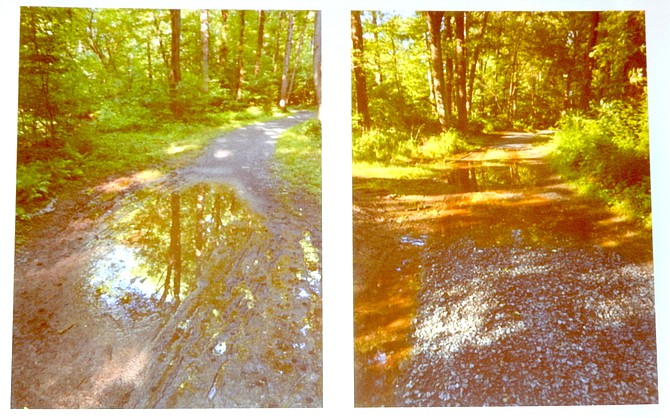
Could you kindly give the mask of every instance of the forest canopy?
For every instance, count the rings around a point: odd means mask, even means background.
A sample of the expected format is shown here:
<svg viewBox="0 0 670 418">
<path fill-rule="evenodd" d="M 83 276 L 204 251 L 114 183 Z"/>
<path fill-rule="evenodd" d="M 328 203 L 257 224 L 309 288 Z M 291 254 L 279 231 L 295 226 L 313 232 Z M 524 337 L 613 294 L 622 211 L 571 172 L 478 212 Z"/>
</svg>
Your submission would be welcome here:
<svg viewBox="0 0 670 418">
<path fill-rule="evenodd" d="M 295 104 L 311 104 L 315 101 L 311 42 L 314 35 L 314 13 L 281 11 L 171 10 L 22 7 L 21 12 L 19 101 L 19 137 L 29 144 L 45 142 L 49 145 L 59 145 L 79 121 L 94 119 L 110 128 L 127 127 L 170 116 L 195 116 L 211 107 L 228 110 L 239 109 L 250 105 L 271 106 L 279 102 L 283 78 L 287 80 L 286 101 Z M 287 33 L 296 32 L 287 40 Z"/>
<path fill-rule="evenodd" d="M 352 13 L 353 75 L 355 115 L 359 128 L 368 129 L 368 119 L 373 126 L 391 122 L 401 129 L 410 130 L 421 127 L 434 129 L 485 130 L 544 128 L 553 126 L 565 112 L 579 110 L 587 113 L 602 102 L 622 101 L 628 103 L 646 101 L 646 54 L 644 13 L 611 11 L 577 12 L 418 12 L 409 15 L 391 12 L 365 11 Z"/>
<path fill-rule="evenodd" d="M 563 177 L 574 182 L 587 194 L 596 196 L 647 226 L 651 225 L 651 190 L 647 101 L 647 80 L 645 16 L 643 11 L 544 12 L 491 12 L 418 11 L 410 14 L 378 11 L 353 11 L 351 15 L 352 60 L 353 148 L 354 167 L 363 168 L 365 164 L 415 166 L 443 161 L 451 155 L 470 150 L 487 143 L 486 134 L 511 130 L 554 133 L 550 160 Z"/>
<path fill-rule="evenodd" d="M 164 148 L 198 134 L 201 142 L 213 133 L 200 134 L 208 129 L 230 125 L 231 121 L 269 116 L 274 109 L 285 110 L 290 106 L 318 106 L 320 99 L 320 13 L 311 11 L 135 9 L 36 7 L 22 7 L 20 13 L 17 197 L 18 207 L 44 202 L 61 185 L 68 181 L 99 175 L 106 171 L 137 169 L 164 157 Z"/>
</svg>

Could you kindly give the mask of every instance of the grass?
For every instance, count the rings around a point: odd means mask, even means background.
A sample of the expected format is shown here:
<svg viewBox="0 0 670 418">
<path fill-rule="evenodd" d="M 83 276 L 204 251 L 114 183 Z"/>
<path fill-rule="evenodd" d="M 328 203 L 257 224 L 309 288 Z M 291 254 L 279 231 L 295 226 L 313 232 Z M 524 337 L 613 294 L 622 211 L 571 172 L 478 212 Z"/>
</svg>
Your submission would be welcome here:
<svg viewBox="0 0 670 418">
<path fill-rule="evenodd" d="M 275 154 L 276 163 L 273 170 L 275 175 L 284 180 L 289 186 L 292 192 L 300 190 L 305 192 L 316 201 L 321 201 L 321 181 L 322 177 L 321 166 L 321 127 L 319 121 L 311 120 L 286 130 L 279 138 L 276 145 Z"/>
<path fill-rule="evenodd" d="M 354 162 L 352 167 L 353 169 L 353 177 L 361 178 L 402 179 L 431 179 L 439 169 L 439 166 L 419 165 L 410 165 L 388 164 L 384 164 L 376 162 Z"/>
<path fill-rule="evenodd" d="M 424 137 L 394 130 L 387 131 L 371 131 L 367 133 L 354 135 L 353 144 L 353 177 L 371 180 L 375 179 L 384 180 L 431 180 L 444 174 L 450 167 L 449 158 L 454 155 L 476 149 L 484 140 L 476 137 L 468 138 L 453 130 L 436 135 L 432 135 Z M 368 181 L 368 187 L 377 183 Z"/>
<path fill-rule="evenodd" d="M 27 219 L 53 199 L 72 190 L 81 190 L 103 183 L 111 178 L 125 176 L 151 169 L 160 172 L 167 172 L 189 163 L 215 138 L 226 132 L 257 121 L 265 121 L 283 117 L 283 113 L 276 110 L 265 111 L 256 107 L 234 112 L 211 113 L 201 119 L 190 121 L 147 121 L 146 126 L 130 130 L 122 128 L 111 130 L 106 126 L 98 126 L 94 123 L 81 128 L 69 141 L 63 149 L 48 153 L 49 159 L 30 159 L 31 148 L 25 151 L 26 162 L 19 162 L 17 166 L 17 203 L 16 212 L 19 219 Z"/>
<path fill-rule="evenodd" d="M 562 176 L 574 183 L 582 194 L 602 200 L 618 214 L 637 221 L 642 226 L 647 229 L 651 229 L 651 195 L 649 149 L 649 140 L 646 107 L 644 103 L 633 105 L 618 102 L 601 104 L 596 110 L 595 116 L 588 117 L 577 113 L 565 114 L 559 123 L 559 130 L 553 141 L 552 163 Z"/>
</svg>

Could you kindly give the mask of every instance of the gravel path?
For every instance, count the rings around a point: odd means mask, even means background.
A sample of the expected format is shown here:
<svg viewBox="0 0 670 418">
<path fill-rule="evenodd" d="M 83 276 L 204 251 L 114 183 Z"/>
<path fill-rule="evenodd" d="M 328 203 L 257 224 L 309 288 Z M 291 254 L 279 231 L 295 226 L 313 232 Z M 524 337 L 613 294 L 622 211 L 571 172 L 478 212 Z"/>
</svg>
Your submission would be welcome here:
<svg viewBox="0 0 670 418">
<path fill-rule="evenodd" d="M 657 387 L 653 277 L 650 269 L 624 261 L 614 253 L 597 248 L 535 248 L 519 246 L 478 247 L 472 240 L 463 240 L 444 248 L 431 248 L 426 257 L 427 267 L 419 297 L 421 307 L 416 317 L 411 361 L 406 365 L 408 372 L 399 381 L 405 406 L 575 405 L 658 403 Z"/>
<path fill-rule="evenodd" d="M 260 122 L 241 128 L 217 138 L 208 148 L 204 154 L 190 166 L 178 172 L 180 176 L 191 182 L 202 182 L 225 183 L 235 187 L 241 198 L 250 202 L 256 211 L 263 213 L 272 212 L 273 206 L 272 198 L 276 192 L 277 182 L 269 173 L 269 164 L 275 148 L 276 141 L 283 131 L 295 125 L 314 117 L 314 112 L 300 111 L 292 114 L 284 118 L 266 122 Z"/>
<path fill-rule="evenodd" d="M 356 358 L 356 405 L 362 406 L 614 405 L 658 403 L 657 362 L 651 234 L 608 211 L 601 203 L 580 197 L 546 165 L 543 140 L 530 134 L 511 134 L 492 139 L 490 145 L 453 161 L 451 168 L 431 179 L 403 180 L 354 179 L 354 266 Z"/>
</svg>

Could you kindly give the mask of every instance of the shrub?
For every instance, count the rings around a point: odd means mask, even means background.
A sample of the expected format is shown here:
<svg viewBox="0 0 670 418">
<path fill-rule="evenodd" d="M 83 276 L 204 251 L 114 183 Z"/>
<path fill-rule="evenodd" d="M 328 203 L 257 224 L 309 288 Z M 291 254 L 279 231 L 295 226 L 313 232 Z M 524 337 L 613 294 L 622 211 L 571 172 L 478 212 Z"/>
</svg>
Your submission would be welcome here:
<svg viewBox="0 0 670 418">
<path fill-rule="evenodd" d="M 601 103 L 594 111 L 596 117 L 590 118 L 578 113 L 564 114 L 559 123 L 559 130 L 554 139 L 555 150 L 552 156 L 552 162 L 564 176 L 582 183 L 591 183 L 600 189 L 600 195 L 612 206 L 632 217 L 648 222 L 650 215 L 650 170 L 647 110 L 645 105 L 634 106 L 621 102 Z"/>
<path fill-rule="evenodd" d="M 357 135 L 354 135 L 352 147 L 354 161 L 381 161 L 390 162 L 402 157 L 411 157 L 417 148 L 416 141 L 410 134 L 393 129 L 383 131 L 379 130 L 374 130 Z"/>
<path fill-rule="evenodd" d="M 449 131 L 436 136 L 432 136 L 427 139 L 420 148 L 421 155 L 430 159 L 442 159 L 454 154 L 467 151 L 472 150 L 473 146 L 466 141 L 458 131 L 454 130 L 449 130 Z"/>
<path fill-rule="evenodd" d="M 27 165 L 18 165 L 17 170 L 16 195 L 17 204 L 28 205 L 44 200 L 49 194 L 49 188 L 51 184 L 51 173 L 43 170 L 44 163 L 34 163 Z"/>
</svg>

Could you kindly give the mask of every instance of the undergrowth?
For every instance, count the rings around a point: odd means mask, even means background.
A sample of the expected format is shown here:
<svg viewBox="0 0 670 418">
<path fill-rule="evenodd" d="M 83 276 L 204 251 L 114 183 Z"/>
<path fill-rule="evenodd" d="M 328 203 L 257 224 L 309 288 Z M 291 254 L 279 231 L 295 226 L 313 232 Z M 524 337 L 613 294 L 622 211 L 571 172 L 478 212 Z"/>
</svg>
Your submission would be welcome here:
<svg viewBox="0 0 670 418">
<path fill-rule="evenodd" d="M 589 117 L 579 113 L 569 113 L 563 116 L 559 123 L 559 131 L 556 135 L 553 144 L 552 163 L 564 177 L 575 182 L 584 193 L 603 200 L 616 211 L 623 215 L 638 221 L 645 227 L 651 228 L 651 191 L 648 124 L 646 105 L 634 106 L 620 102 L 602 103 L 595 111 L 595 116 Z"/>
<path fill-rule="evenodd" d="M 474 138 L 467 137 L 455 130 L 450 130 L 439 134 L 425 136 L 392 128 L 387 130 L 374 130 L 363 133 L 355 133 L 353 137 L 352 149 L 353 159 L 353 176 L 364 178 L 397 179 L 431 179 L 444 170 L 450 157 L 456 154 L 476 149 Z"/>
<path fill-rule="evenodd" d="M 139 123 L 138 118 L 124 114 L 106 114 L 102 118 L 81 125 L 66 138 L 64 145 L 58 148 L 39 147 L 19 141 L 18 150 L 16 189 L 16 214 L 19 219 L 26 219 L 45 206 L 67 188 L 84 188 L 113 176 L 121 176 L 148 169 L 171 170 L 195 157 L 212 139 L 224 133 L 255 121 L 264 121 L 283 116 L 279 111 L 253 107 L 244 110 L 212 113 L 196 118 L 178 120 L 167 117 L 159 121 L 155 118 Z"/>
<path fill-rule="evenodd" d="M 442 160 L 454 154 L 474 149 L 465 137 L 456 130 L 450 130 L 441 134 L 424 137 L 412 133 L 394 129 L 387 130 L 374 130 L 354 135 L 352 147 L 354 162 L 371 162 L 388 163 L 409 162 Z"/>
<path fill-rule="evenodd" d="M 314 119 L 288 129 L 278 139 L 275 150 L 275 160 L 274 173 L 286 181 L 292 190 L 299 190 L 307 192 L 315 201 L 321 201 L 321 182 L 322 176 L 321 165 L 321 126 L 318 120 Z"/>
</svg>

